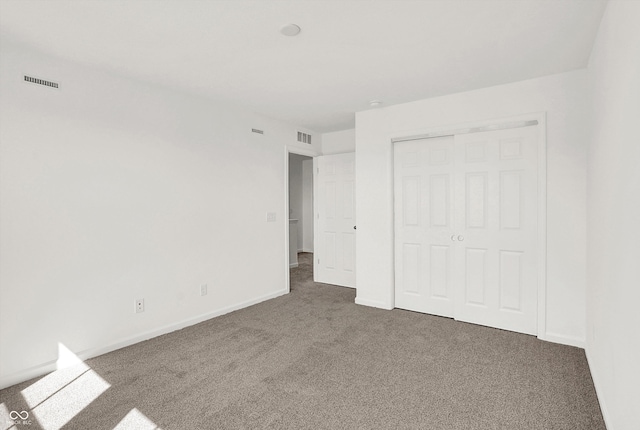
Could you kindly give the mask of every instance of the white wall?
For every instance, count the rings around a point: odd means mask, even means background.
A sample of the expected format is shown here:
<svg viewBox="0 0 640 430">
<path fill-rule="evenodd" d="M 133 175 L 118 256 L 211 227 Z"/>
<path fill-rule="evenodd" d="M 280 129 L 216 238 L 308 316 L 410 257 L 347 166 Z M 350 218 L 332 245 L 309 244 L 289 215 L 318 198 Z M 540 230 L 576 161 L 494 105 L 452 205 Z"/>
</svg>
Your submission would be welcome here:
<svg viewBox="0 0 640 430">
<path fill-rule="evenodd" d="M 150 85 L 49 57 L 3 36 L 0 48 L 0 255 L 0 386 L 5 386 L 50 370 L 57 357 L 58 341 L 82 356 L 93 355 L 239 307 L 287 292 L 288 261 L 285 255 L 285 229 L 288 225 L 285 203 L 285 146 L 310 150 L 310 145 L 296 143 L 296 128 L 209 100 Z M 22 73 L 61 82 L 58 90 L 22 82 Z M 145 298 L 146 312 L 134 314 L 135 298 Z M 278 222 L 266 223 L 266 212 L 276 212 Z M 199 285 L 208 284 L 208 296 L 199 296 Z M 251 133 L 251 127 L 265 130 L 264 135 Z"/>
<path fill-rule="evenodd" d="M 534 112 L 547 111 L 547 247 L 546 331 L 538 335 L 545 339 L 582 346 L 585 340 L 586 200 L 586 148 L 588 137 L 588 106 L 586 70 L 573 72 L 467 92 L 357 113 L 356 120 L 356 205 L 358 216 L 358 227 L 356 261 L 357 303 L 387 308 L 393 307 L 393 221 L 392 152 L 391 137 L 417 133 L 427 128 L 501 118 Z"/>
<path fill-rule="evenodd" d="M 342 153 L 355 152 L 355 128 L 342 131 L 321 134 L 321 150 L 323 155 L 340 154 Z"/>
<path fill-rule="evenodd" d="M 638 124 L 640 117 L 640 31 L 640 2 L 611 1 L 608 5 L 590 58 L 589 71 L 593 93 L 593 132 L 588 159 L 588 226 L 587 355 L 604 416 L 609 430 L 640 430 L 640 313 L 637 306 L 640 301 L 640 166 L 640 143 Z"/>
</svg>

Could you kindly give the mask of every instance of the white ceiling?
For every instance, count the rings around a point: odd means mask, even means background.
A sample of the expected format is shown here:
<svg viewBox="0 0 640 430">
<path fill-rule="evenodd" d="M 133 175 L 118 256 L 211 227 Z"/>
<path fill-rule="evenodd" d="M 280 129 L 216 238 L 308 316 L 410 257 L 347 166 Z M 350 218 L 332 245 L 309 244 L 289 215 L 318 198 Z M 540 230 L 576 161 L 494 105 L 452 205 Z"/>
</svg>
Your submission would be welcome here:
<svg viewBox="0 0 640 430">
<path fill-rule="evenodd" d="M 369 100 L 382 100 L 384 106 L 532 78 L 585 67 L 606 3 L 602 0 L 346 0 L 232 1 L 182 0 L 0 0 L 0 27 L 2 32 L 57 56 L 161 84 L 203 94 L 219 100 L 241 105 L 268 116 L 285 120 L 318 132 L 335 131 L 354 127 L 354 112 L 369 109 Z M 288 23 L 298 24 L 303 30 L 297 37 L 285 37 L 279 33 L 280 27 Z"/>
</svg>

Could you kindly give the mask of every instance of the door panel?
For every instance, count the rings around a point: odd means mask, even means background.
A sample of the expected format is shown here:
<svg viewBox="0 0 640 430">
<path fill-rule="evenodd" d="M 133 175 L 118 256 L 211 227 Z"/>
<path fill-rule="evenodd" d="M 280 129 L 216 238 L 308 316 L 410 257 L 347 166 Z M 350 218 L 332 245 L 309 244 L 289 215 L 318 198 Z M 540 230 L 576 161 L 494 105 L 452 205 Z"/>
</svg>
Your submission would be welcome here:
<svg viewBox="0 0 640 430">
<path fill-rule="evenodd" d="M 465 297 L 464 304 L 486 307 L 486 295 L 487 259 L 487 249 L 471 248 L 466 248 L 465 256 L 464 279 Z"/>
<path fill-rule="evenodd" d="M 445 316 L 453 316 L 452 263 L 452 251 L 450 239 L 452 216 L 450 208 L 452 196 L 452 183 L 451 179 L 454 147 L 452 137 L 430 139 L 430 144 L 426 145 L 423 141 L 413 141 L 396 144 L 394 149 L 395 155 L 395 230 L 396 234 L 395 251 L 395 280 L 396 288 L 395 295 L 396 307 Z"/>
<path fill-rule="evenodd" d="M 467 293 L 464 297 L 458 297 L 455 308 L 455 319 L 535 335 L 537 327 L 537 126 L 513 129 L 456 135 L 455 144 L 457 154 L 455 170 L 456 182 L 455 229 L 456 263 L 464 262 L 465 279 L 456 278 L 457 288 L 462 289 Z M 479 157 L 480 150 L 474 150 L 474 157 L 469 157 L 469 148 L 483 148 L 483 156 Z M 482 310 L 479 305 L 481 283 L 483 287 Z M 483 254 L 481 265 L 478 252 L 481 248 Z"/>
<path fill-rule="evenodd" d="M 500 295 L 499 310 L 509 310 L 518 312 L 522 312 L 522 297 L 523 289 L 522 268 L 523 252 L 515 251 L 499 251 L 499 281 Z"/>
<path fill-rule="evenodd" d="M 355 153 L 316 157 L 317 161 L 316 183 L 318 187 L 317 212 L 317 227 L 318 235 L 322 238 L 315 250 L 314 263 L 314 281 L 350 287 L 355 288 L 355 222 L 356 218 L 355 209 Z"/>
</svg>

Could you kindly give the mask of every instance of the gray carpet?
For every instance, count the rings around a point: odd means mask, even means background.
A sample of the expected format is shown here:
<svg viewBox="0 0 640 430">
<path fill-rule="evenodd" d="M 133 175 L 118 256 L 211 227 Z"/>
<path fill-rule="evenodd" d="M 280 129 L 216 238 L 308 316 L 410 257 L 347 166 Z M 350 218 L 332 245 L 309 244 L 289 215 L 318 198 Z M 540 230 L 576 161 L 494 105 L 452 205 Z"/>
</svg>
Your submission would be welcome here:
<svg viewBox="0 0 640 430">
<path fill-rule="evenodd" d="M 354 305 L 355 290 L 312 282 L 311 254 L 300 254 L 301 266 L 292 270 L 290 294 L 98 357 L 85 362 L 111 386 L 69 421 L 64 429 L 113 429 L 135 408 L 162 429 L 466 429 L 605 429 L 584 353 L 581 349 L 539 341 L 535 337 L 458 322 L 449 319 L 399 310 L 387 311 Z M 28 410 L 19 391 L 33 384 L 34 380 L 0 391 L 0 399 L 9 410 Z M 18 428 L 42 428 L 35 419 L 31 426 Z M 58 407 L 74 408 L 72 401 Z"/>
</svg>

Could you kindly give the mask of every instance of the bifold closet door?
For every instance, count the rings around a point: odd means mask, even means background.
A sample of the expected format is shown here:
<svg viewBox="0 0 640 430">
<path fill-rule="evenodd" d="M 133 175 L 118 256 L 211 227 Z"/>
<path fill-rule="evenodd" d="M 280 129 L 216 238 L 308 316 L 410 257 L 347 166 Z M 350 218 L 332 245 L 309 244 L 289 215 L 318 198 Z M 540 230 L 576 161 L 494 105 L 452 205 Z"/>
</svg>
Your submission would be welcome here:
<svg viewBox="0 0 640 430">
<path fill-rule="evenodd" d="M 394 147 L 395 263 L 395 303 L 398 308 L 452 317 L 458 320 L 530 334 L 537 333 L 537 126 L 482 132 L 396 143 Z"/>
<path fill-rule="evenodd" d="M 455 149 L 453 136 L 396 143 L 394 147 L 395 265 L 395 307 L 449 317 L 454 316 L 453 274 L 454 243 L 449 240 L 454 229 L 452 208 L 453 198 L 453 182 Z"/>
<path fill-rule="evenodd" d="M 455 319 L 528 334 L 537 334 L 537 127 L 531 126 L 505 130 L 455 135 L 456 167 L 454 191 L 455 229 L 455 255 L 456 269 L 455 288 L 456 294 Z"/>
</svg>

